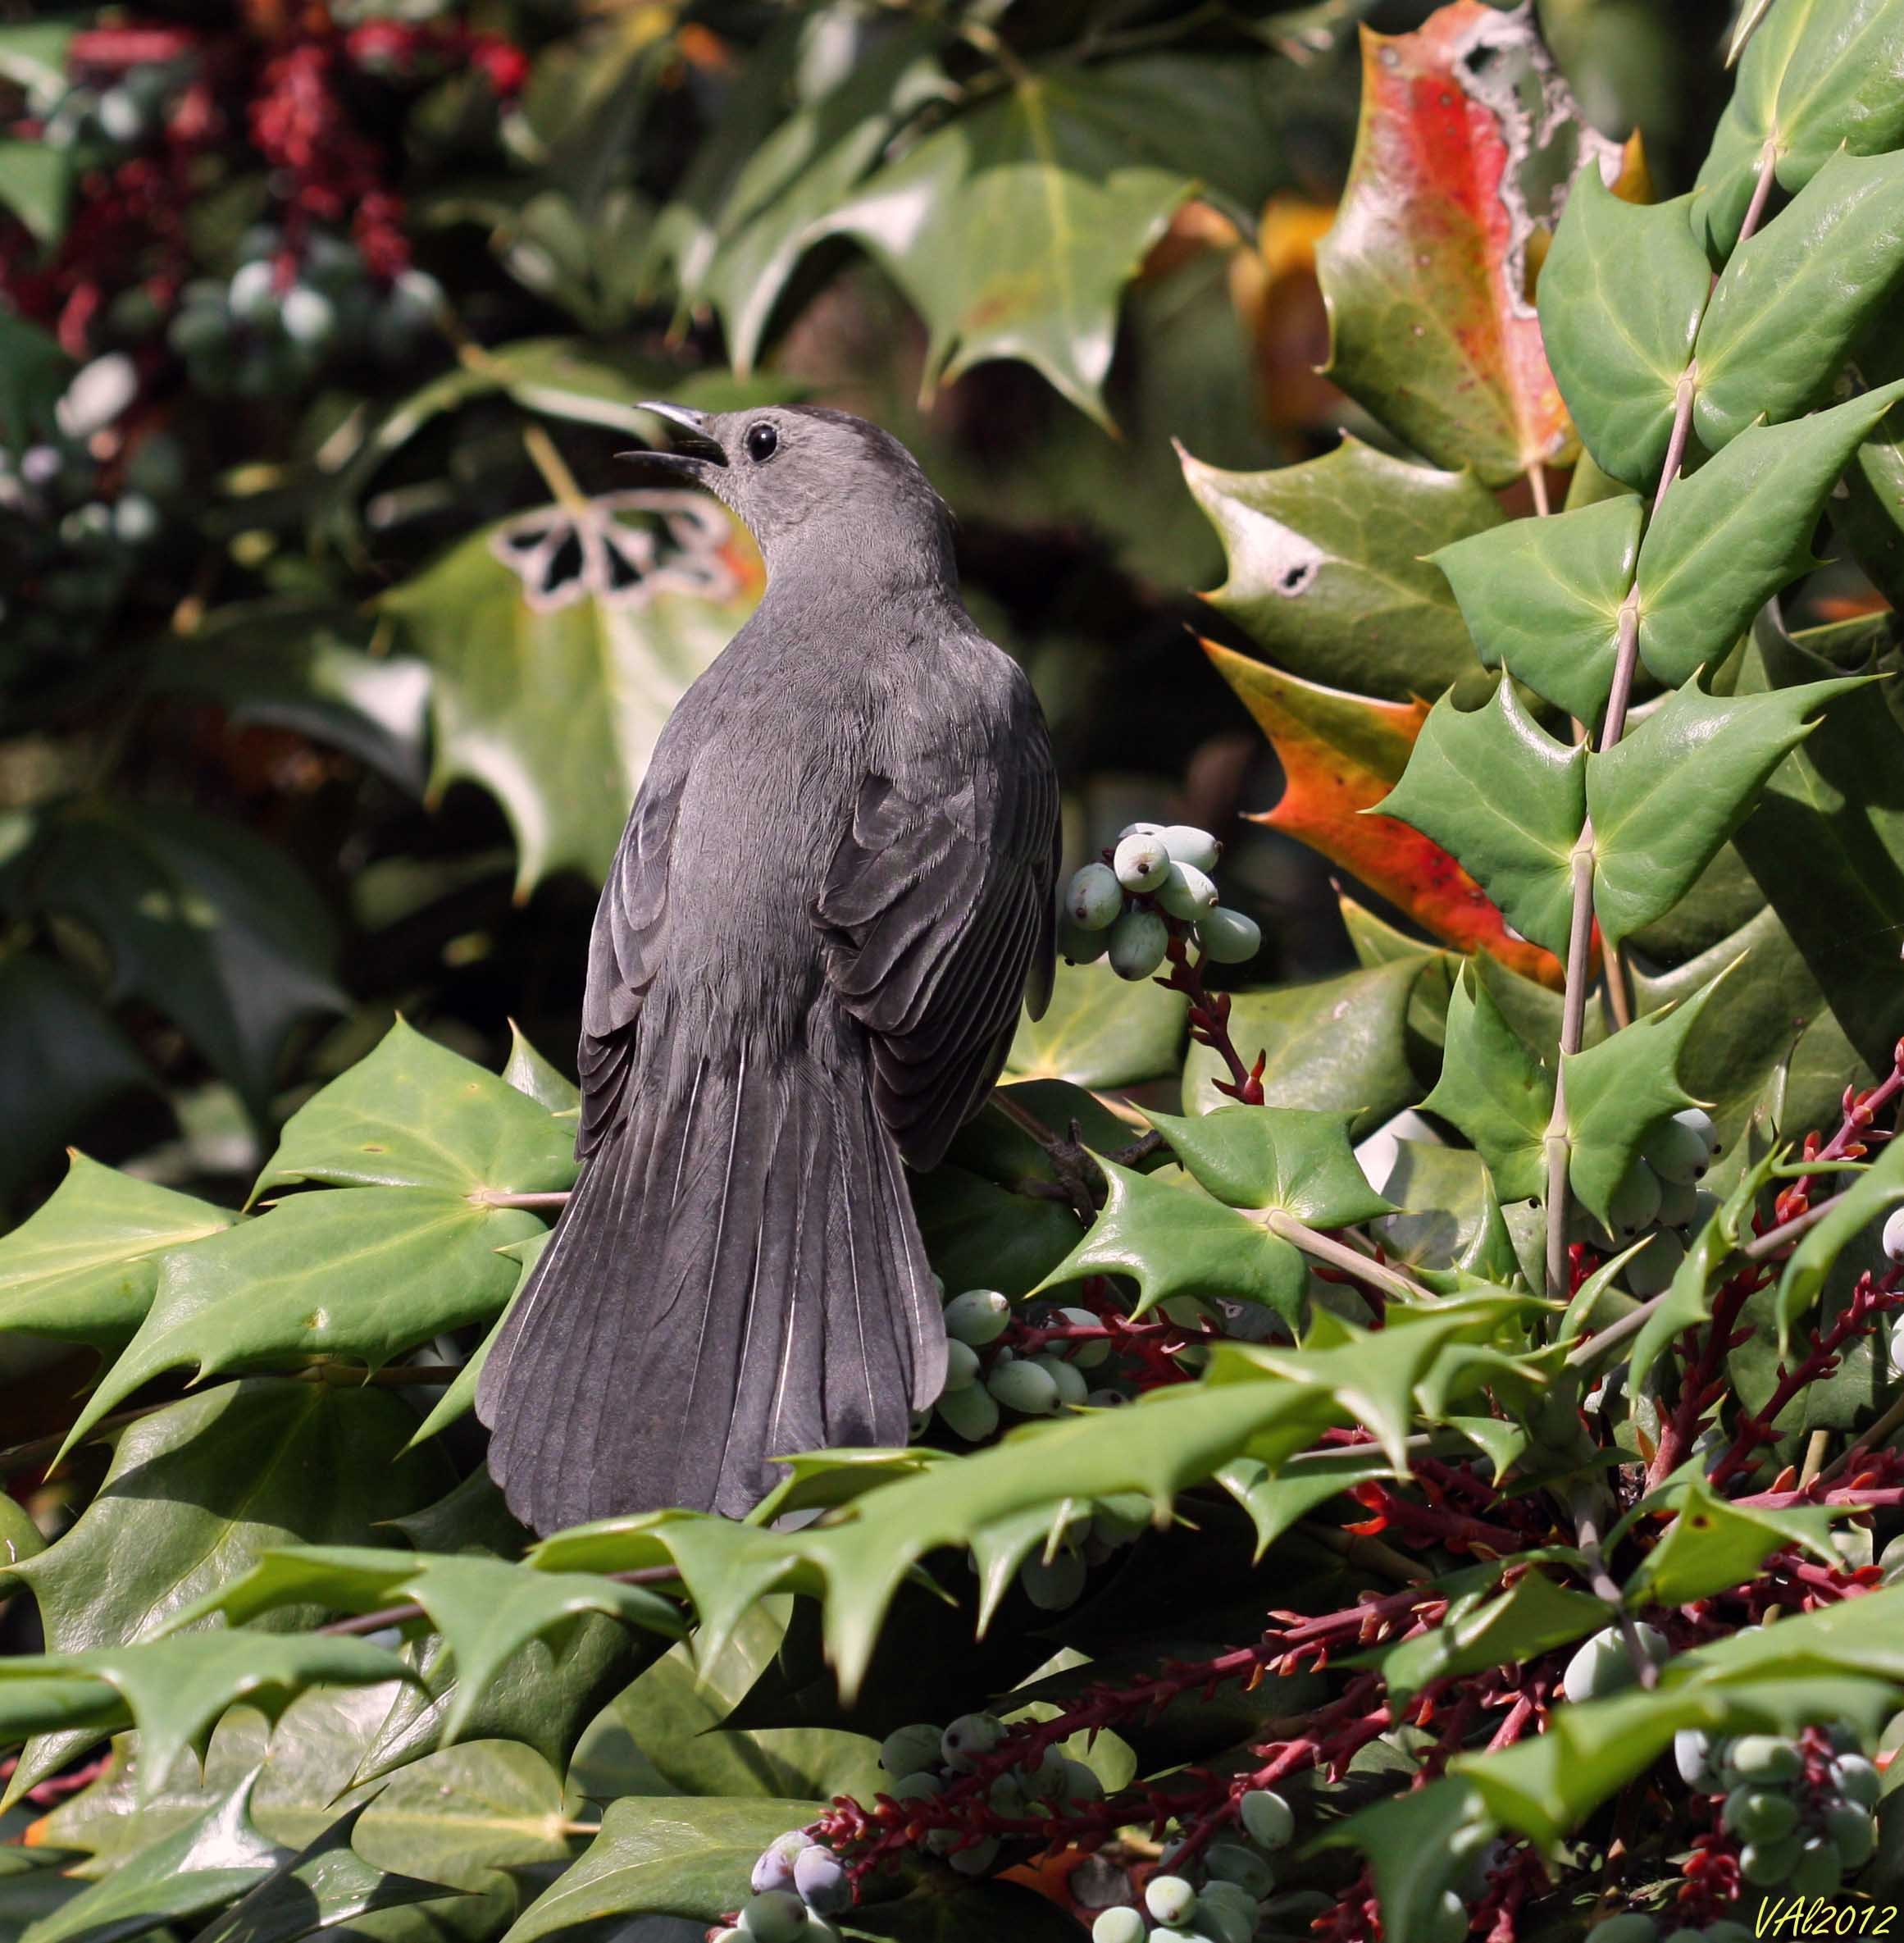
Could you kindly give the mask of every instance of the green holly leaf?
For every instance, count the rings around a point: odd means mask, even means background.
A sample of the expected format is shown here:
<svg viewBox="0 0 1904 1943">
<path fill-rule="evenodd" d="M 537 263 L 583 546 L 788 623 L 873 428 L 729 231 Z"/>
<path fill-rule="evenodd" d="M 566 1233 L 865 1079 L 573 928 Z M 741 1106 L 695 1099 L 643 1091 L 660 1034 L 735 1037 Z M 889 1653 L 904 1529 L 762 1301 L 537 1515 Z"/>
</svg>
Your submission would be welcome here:
<svg viewBox="0 0 1904 1943">
<path fill-rule="evenodd" d="M 468 1357 L 409 1440 L 412 1448 L 435 1435 L 474 1410 L 481 1373 L 490 1353 L 530 1279 L 550 1235 L 547 1231 L 497 1251 L 520 1264 L 515 1288 L 483 1340 Z"/>
<path fill-rule="evenodd" d="M 287 1123 L 276 1151 L 259 1178 L 253 1197 L 275 1187 L 312 1180 L 335 1186 L 413 1187 L 455 1195 L 552 1191 L 567 1188 L 575 1179 L 574 1127 L 504 1076 L 498 1077 L 421 1034 L 399 1019 L 375 1050 L 314 1095 Z"/>
<path fill-rule="evenodd" d="M 1623 1590 L 1627 1604 L 1635 1608 L 1653 1603 L 1673 1608 L 1738 1586 L 1752 1577 L 1771 1553 L 1796 1544 L 1830 1565 L 1839 1562 L 1830 1539 L 1831 1511 L 1823 1507 L 1770 1512 L 1733 1504 L 1710 1490 L 1702 1478 L 1693 1478 L 1674 1489 L 1670 1500 L 1677 1514 L 1629 1577 Z"/>
<path fill-rule="evenodd" d="M 20 450 L 56 430 L 55 408 L 76 368 L 51 333 L 9 311 L 0 314 L 0 437 L 10 449 Z M 63 73 L 56 85 L 65 87 Z"/>
<path fill-rule="evenodd" d="M 490 790 L 502 805 L 517 839 L 518 894 L 565 866 L 600 881 L 610 866 L 631 799 L 669 712 L 747 618 L 761 586 L 758 559 L 725 514 L 703 495 L 633 488 L 578 504 L 539 509 L 473 533 L 379 603 L 411 650 L 431 666 L 432 793 L 465 778 Z M 647 572 L 631 578 L 618 545 L 652 549 Z"/>
<path fill-rule="evenodd" d="M 1428 717 L 1400 782 L 1378 806 L 1380 813 L 1406 823 L 1449 851 L 1481 884 L 1516 930 L 1560 956 L 1567 951 L 1572 904 L 1572 855 L 1586 814 L 1584 746 L 1556 742 L 1526 714 L 1509 681 L 1501 682 L 1490 704 L 1465 713 L 1444 696 Z"/>
<path fill-rule="evenodd" d="M 1696 1102 L 1680 1082 L 1678 1066 L 1688 1038 L 1727 974 L 1723 972 L 1696 995 L 1669 1011 L 1655 1011 L 1581 1053 L 1563 1056 L 1562 1065 L 1570 1152 L 1569 1180 L 1573 1193 L 1602 1225 L 1613 1226 L 1609 1203 L 1645 1141 L 1665 1118 Z"/>
<path fill-rule="evenodd" d="M 1521 519 L 1442 549 L 1430 557 L 1447 577 L 1482 660 L 1489 667 L 1500 667 L 1572 715 L 1591 724 L 1605 709 L 1613 677 L 1621 608 L 1633 582 L 1643 516 L 1638 499 L 1624 494 L 1546 518 Z"/>
<path fill-rule="evenodd" d="M 371 1804 L 367 1799 L 348 1811 L 299 1851 L 286 1854 L 215 1924 L 199 1933 L 203 1943 L 291 1943 L 318 1932 L 341 1927 L 376 1911 L 453 1898 L 458 1892 L 443 1885 L 387 1871 L 362 1859 L 353 1846 L 353 1834 Z"/>
<path fill-rule="evenodd" d="M 216 1387 L 143 1416 L 121 1430 L 103 1485 L 75 1522 L 41 1553 L 15 1562 L 11 1573 L 33 1594 L 49 1649 L 69 1656 L 151 1639 L 181 1609 L 245 1571 L 266 1551 L 300 1542 L 369 1544 L 379 1523 L 415 1511 L 446 1489 L 452 1475 L 435 1452 L 400 1455 L 415 1417 L 388 1391 L 262 1378 Z M 11 1786 L 16 1798 L 95 1742 L 97 1731 L 53 1732 L 30 1747 Z"/>
<path fill-rule="evenodd" d="M 1446 1624 L 1382 1651 L 1376 1656 L 1390 1691 L 1401 1702 L 1434 1681 L 1502 1666 L 1520 1664 L 1605 1626 L 1608 1618 L 1607 1606 L 1597 1598 L 1560 1587 L 1539 1571 L 1532 1571 L 1504 1594 L 1474 1603 L 1464 1612 L 1451 1611 Z"/>
<path fill-rule="evenodd" d="M 1545 1197 L 1546 1191 L 1546 1138 L 1554 1101 L 1554 1077 L 1507 1023 L 1490 990 L 1470 966 L 1465 969 L 1451 997 L 1441 1077 L 1421 1106 L 1455 1125 L 1485 1161 L 1499 1202 Z"/>
<path fill-rule="evenodd" d="M 1073 966 L 1060 960 L 1056 967 L 1052 997 L 1040 1019 L 1021 1015 L 1004 1070 L 1009 1080 L 1062 1079 L 1083 1088 L 1112 1088 L 1159 1077 L 1176 1068 L 1182 1048 L 1188 1000 L 1181 993 L 1166 990 L 1154 981 L 1122 981 L 1103 960 Z"/>
<path fill-rule="evenodd" d="M 1770 142 L 1779 183 L 1788 191 L 1802 190 L 1843 144 L 1856 156 L 1883 153 L 1904 144 L 1904 102 L 1893 77 L 1904 70 L 1904 12 L 1894 0 L 1779 0 L 1746 48 L 1733 93 L 1697 180 L 1692 203 L 1693 223 L 1718 258 L 1733 249 Z"/>
<path fill-rule="evenodd" d="M 1656 484 L 1667 452 L 1679 381 L 1691 359 L 1710 285 L 1710 264 L 1688 229 L 1686 198 L 1656 205 L 1632 204 L 1614 194 L 1592 169 L 1575 181 L 1541 274 L 1538 294 L 1542 336 L 1553 374 L 1587 448 L 1604 472 L 1642 491 Z"/>
<path fill-rule="evenodd" d="M 541 1224 L 524 1211 L 477 1206 L 463 1197 L 424 1188 L 366 1188 L 295 1196 L 264 1215 L 165 1259 L 151 1308 L 134 1339 L 96 1389 L 61 1446 L 63 1457 L 117 1405 L 162 1371 L 195 1365 L 199 1376 L 323 1356 L 353 1359 L 375 1368 L 442 1332 L 494 1316 L 513 1291 L 518 1267 L 496 1251 L 542 1232 Z"/>
<path fill-rule="evenodd" d="M 1481 1792 L 1472 1782 L 1444 1777 L 1417 1789 L 1387 1796 L 1357 1813 L 1323 1840 L 1354 1845 L 1368 1857 L 1378 1895 L 1385 1943 L 1430 1943 L 1445 1930 L 1445 1896 L 1464 1886 L 1475 1854 L 1485 1849 L 1497 1826 L 1488 1817 Z"/>
<path fill-rule="evenodd" d="M 1445 963 L 1444 955 L 1423 947 L 1414 956 L 1321 981 L 1235 993 L 1229 1023 L 1232 1041 L 1247 1065 L 1263 1054 L 1264 1097 L 1275 1106 L 1353 1112 L 1352 1132 L 1362 1137 L 1421 1095 L 1406 1053 L 1411 1002 L 1427 983 L 1426 967 Z M 1191 1113 L 1209 1111 L 1233 1103 L 1214 1083 L 1229 1070 L 1213 1049 L 1193 1044 L 1183 1065 L 1183 1106 Z"/>
<path fill-rule="evenodd" d="M 575 1114 L 580 1106 L 580 1089 L 536 1050 L 512 1019 L 510 1023 L 511 1051 L 501 1076 L 507 1083 L 558 1116 Z"/>
<path fill-rule="evenodd" d="M 1308 1274 L 1306 1261 L 1293 1245 L 1197 1188 L 1132 1172 L 1100 1159 L 1108 1185 L 1107 1200 L 1092 1228 L 1041 1285 L 1045 1290 L 1100 1273 L 1127 1275 L 1136 1280 L 1140 1295 L 1131 1312 L 1138 1317 L 1177 1294 L 1209 1293 L 1262 1303 L 1282 1316 L 1293 1329 L 1300 1320 Z"/>
<path fill-rule="evenodd" d="M 1347 436 L 1335 451 L 1298 464 L 1252 473 L 1225 472 L 1181 454 L 1185 482 L 1222 540 L 1228 569 L 1223 585 L 1205 597 L 1284 668 L 1306 679 L 1396 700 L 1437 694 L 1474 671 L 1474 653 L 1461 616 L 1428 557 L 1501 524 L 1496 499 L 1469 471 L 1445 472 L 1392 457 Z"/>
<path fill-rule="evenodd" d="M 1741 433 L 1699 470 L 1675 484 L 1647 531 L 1639 556 L 1640 654 L 1648 668 L 1663 684 L 1678 688 L 1701 666 L 1717 665 L 1766 600 L 1815 562 L 1808 542 L 1826 495 L 1863 439 L 1904 390 L 1902 381 L 1787 425 L 1756 426 Z"/>
<path fill-rule="evenodd" d="M 163 1254 L 228 1229 L 238 1217 L 228 1210 L 101 1165 L 74 1150 L 66 1178 L 41 1208 L 0 1241 L 0 1328 L 106 1348 L 116 1347 L 131 1337 L 150 1306 Z"/>
<path fill-rule="evenodd" d="M 1586 776 L 1587 806 L 1593 824 L 1595 855 L 1594 910 L 1606 941 L 1617 946 L 1636 931 L 1663 918 L 1688 891 L 1751 811 L 1760 790 L 1789 752 L 1817 725 L 1805 718 L 1833 698 L 1864 684 L 1854 677 L 1736 697 L 1708 696 L 1692 682 L 1660 703 L 1615 748 L 1591 758 Z"/>
<path fill-rule="evenodd" d="M 1830 385 L 1856 335 L 1904 271 L 1904 153 L 1866 157 L 1841 151 L 1831 156 L 1786 210 L 1735 251 L 1715 288 L 1697 340 L 1698 383 L 1692 423 L 1706 445 L 1715 450 L 1762 416 L 1776 423 L 1802 412 Z"/>
<path fill-rule="evenodd" d="M 0 139 L 0 208 L 15 217 L 38 242 L 49 250 L 57 247 L 66 230 L 75 176 L 74 161 L 69 153 L 40 139 Z"/>
<path fill-rule="evenodd" d="M 1394 1211 L 1388 1202 L 1371 1188 L 1353 1152 L 1349 1130 L 1351 1114 L 1278 1107 L 1235 1106 L 1187 1119 L 1151 1111 L 1145 1116 L 1165 1138 L 1179 1163 L 1209 1193 L 1229 1206 L 1245 1209 L 1278 1208 L 1320 1229 L 1341 1228 Z"/>
<path fill-rule="evenodd" d="M 1875 1161 L 1831 1206 L 1829 1212 L 1804 1236 L 1781 1274 L 1776 1303 L 1780 1356 L 1788 1356 L 1792 1325 L 1815 1304 L 1824 1289 L 1828 1275 L 1840 1254 L 1861 1233 L 1884 1219 L 1893 1207 L 1904 1203 L 1904 1140 L 1893 1140 L 1880 1150 Z"/>
<path fill-rule="evenodd" d="M 584 1925 L 646 1914 L 668 1914 L 711 1923 L 734 1908 L 758 1854 L 776 1836 L 816 1820 L 825 1804 L 811 1800 L 626 1797 L 608 1804 L 598 1834 L 581 1857 L 530 1906 L 508 1932 L 504 1943 L 527 1943 Z"/>
<path fill-rule="evenodd" d="M 1255 1529 L 1255 1559 L 1259 1560 L 1280 1536 L 1313 1511 L 1364 1480 L 1394 1476 L 1392 1461 L 1378 1446 L 1370 1444 L 1319 1454 L 1300 1467 L 1288 1466 L 1278 1472 L 1255 1458 L 1239 1457 L 1215 1472 L 1215 1479 L 1248 1514 Z"/>
</svg>

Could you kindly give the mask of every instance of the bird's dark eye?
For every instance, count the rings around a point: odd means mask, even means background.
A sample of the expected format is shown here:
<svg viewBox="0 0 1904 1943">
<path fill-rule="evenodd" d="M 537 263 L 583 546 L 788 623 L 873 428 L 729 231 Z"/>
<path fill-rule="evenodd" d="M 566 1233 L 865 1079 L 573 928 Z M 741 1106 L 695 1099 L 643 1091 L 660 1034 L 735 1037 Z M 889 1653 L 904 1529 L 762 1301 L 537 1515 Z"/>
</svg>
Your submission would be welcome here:
<svg viewBox="0 0 1904 1943">
<path fill-rule="evenodd" d="M 779 439 L 776 429 L 770 424 L 761 422 L 749 427 L 745 436 L 745 448 L 750 458 L 758 463 L 770 460 L 778 449 Z"/>
</svg>

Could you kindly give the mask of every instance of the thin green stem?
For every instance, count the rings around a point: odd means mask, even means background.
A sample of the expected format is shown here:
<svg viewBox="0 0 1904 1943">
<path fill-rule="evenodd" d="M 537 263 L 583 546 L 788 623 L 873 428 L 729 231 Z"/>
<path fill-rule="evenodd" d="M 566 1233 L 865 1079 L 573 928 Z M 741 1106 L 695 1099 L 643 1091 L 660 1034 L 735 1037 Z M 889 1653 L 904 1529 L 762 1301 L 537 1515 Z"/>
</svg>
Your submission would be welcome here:
<svg viewBox="0 0 1904 1943">
<path fill-rule="evenodd" d="M 1266 1229 L 1312 1257 L 1364 1282 L 1405 1302 L 1414 1303 L 1428 1298 L 1431 1292 L 1410 1277 L 1339 1240 L 1313 1229 L 1283 1209 L 1252 1210 L 1252 1216 Z"/>
</svg>

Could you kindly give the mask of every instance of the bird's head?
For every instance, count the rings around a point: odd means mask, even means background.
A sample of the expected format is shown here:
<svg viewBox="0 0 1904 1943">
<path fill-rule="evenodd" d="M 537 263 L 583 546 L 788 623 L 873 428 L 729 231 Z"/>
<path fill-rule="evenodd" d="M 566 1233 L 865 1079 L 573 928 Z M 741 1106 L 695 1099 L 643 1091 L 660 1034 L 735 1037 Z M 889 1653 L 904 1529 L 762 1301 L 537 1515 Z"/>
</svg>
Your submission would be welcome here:
<svg viewBox="0 0 1904 1943">
<path fill-rule="evenodd" d="M 850 413 L 821 407 L 781 404 L 714 415 L 663 402 L 644 405 L 673 428 L 673 449 L 628 454 L 645 464 L 681 472 L 716 495 L 745 522 L 760 547 L 771 576 L 789 567 L 812 568 L 840 579 L 950 579 L 953 575 L 950 513 L 906 447 L 885 431 Z"/>
</svg>

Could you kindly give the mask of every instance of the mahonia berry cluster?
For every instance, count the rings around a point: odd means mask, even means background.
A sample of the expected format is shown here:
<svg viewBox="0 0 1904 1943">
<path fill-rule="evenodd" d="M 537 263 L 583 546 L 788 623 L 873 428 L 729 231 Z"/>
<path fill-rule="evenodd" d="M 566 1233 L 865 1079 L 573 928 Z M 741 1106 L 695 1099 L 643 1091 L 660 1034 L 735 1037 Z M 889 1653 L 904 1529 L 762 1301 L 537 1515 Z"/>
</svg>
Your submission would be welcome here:
<svg viewBox="0 0 1904 1943">
<path fill-rule="evenodd" d="M 1695 1106 L 1674 1113 L 1653 1130 L 1610 1198 L 1609 1229 L 1581 1210 L 1576 1213 L 1576 1234 L 1597 1252 L 1609 1257 L 1645 1243 L 1622 1270 L 1621 1279 L 1628 1292 L 1644 1299 L 1668 1288 L 1687 1252 L 1688 1236 L 1697 1233 L 1718 1208 L 1718 1198 L 1697 1185 L 1721 1152 L 1715 1123 L 1706 1111 Z"/>
<path fill-rule="evenodd" d="M 1121 832 L 1114 846 L 1073 874 L 1067 891 L 1059 947 L 1068 961 L 1080 965 L 1105 956 L 1119 978 L 1135 982 L 1155 974 L 1168 955 L 1175 919 L 1179 936 L 1186 926 L 1204 957 L 1218 963 L 1246 963 L 1260 949 L 1260 928 L 1246 915 L 1220 905 L 1212 876 L 1223 846 L 1209 832 L 1191 826 L 1135 823 Z"/>
</svg>

